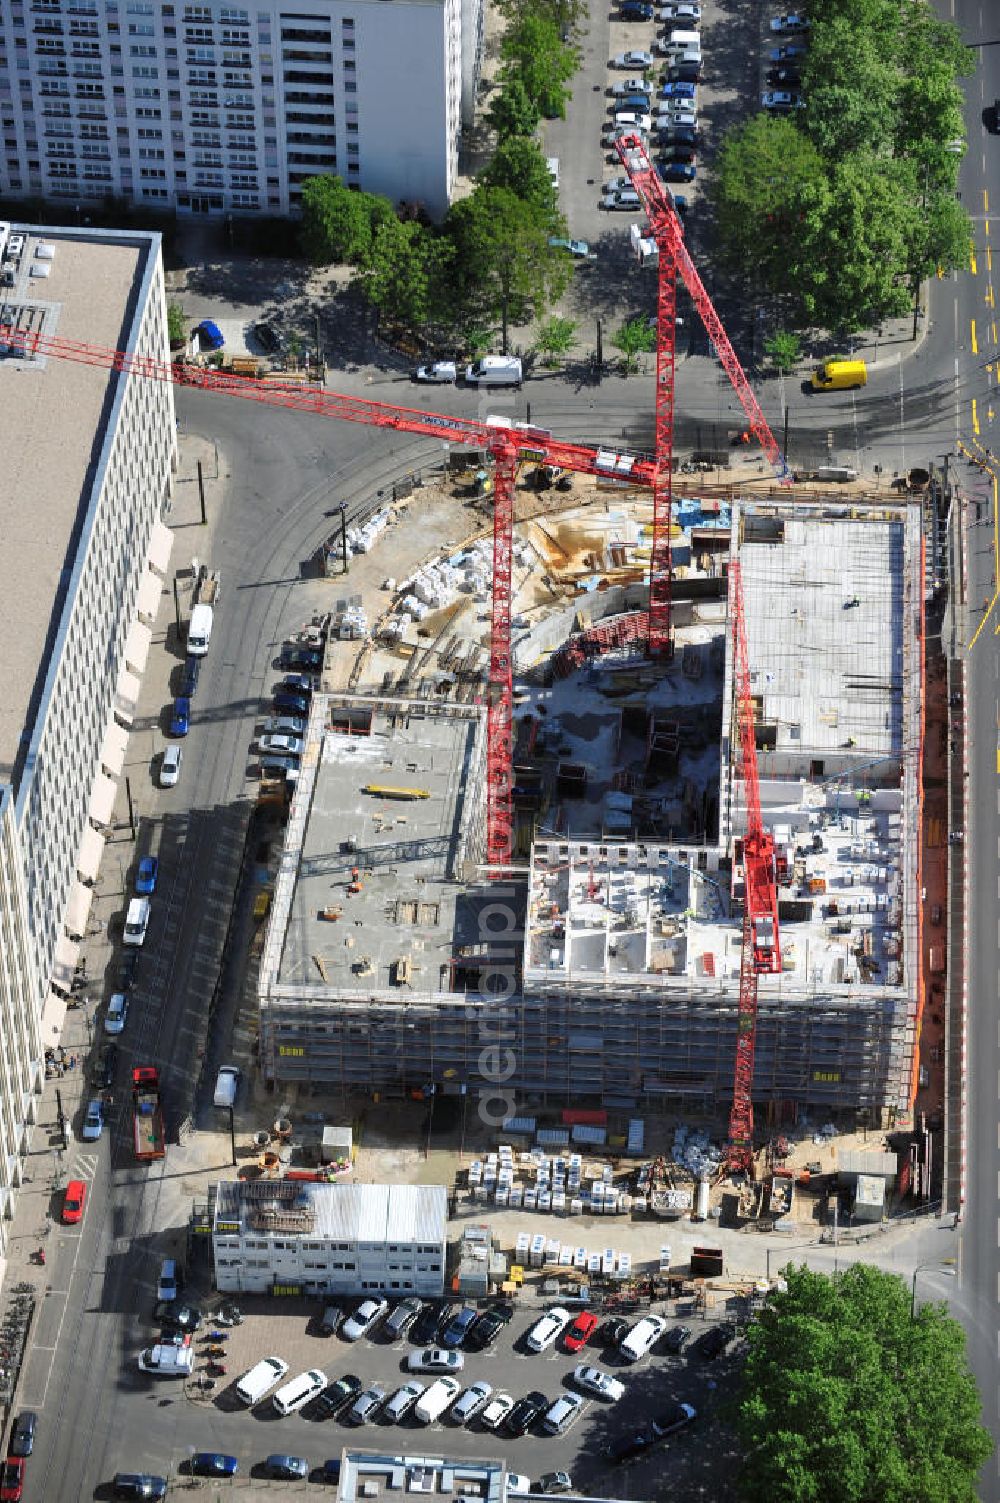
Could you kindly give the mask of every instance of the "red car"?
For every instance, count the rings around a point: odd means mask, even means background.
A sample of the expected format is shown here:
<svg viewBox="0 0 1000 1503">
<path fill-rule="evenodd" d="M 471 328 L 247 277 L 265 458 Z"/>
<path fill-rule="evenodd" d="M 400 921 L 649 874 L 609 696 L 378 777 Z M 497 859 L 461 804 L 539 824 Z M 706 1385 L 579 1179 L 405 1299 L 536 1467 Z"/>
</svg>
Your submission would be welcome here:
<svg viewBox="0 0 1000 1503">
<path fill-rule="evenodd" d="M 5 1461 L 0 1476 L 0 1500 L 4 1503 L 20 1503 L 23 1492 L 26 1462 L 24 1458 L 8 1456 Z"/>
<path fill-rule="evenodd" d="M 564 1346 L 566 1351 L 576 1353 L 585 1345 L 598 1323 L 597 1316 L 590 1312 L 582 1312 L 568 1329 L 564 1337 Z"/>
<path fill-rule="evenodd" d="M 66 1188 L 62 1215 L 62 1219 L 65 1224 L 71 1224 L 80 1222 L 83 1215 L 86 1198 L 87 1188 L 86 1183 L 80 1180 L 74 1180 L 69 1182 Z"/>
</svg>

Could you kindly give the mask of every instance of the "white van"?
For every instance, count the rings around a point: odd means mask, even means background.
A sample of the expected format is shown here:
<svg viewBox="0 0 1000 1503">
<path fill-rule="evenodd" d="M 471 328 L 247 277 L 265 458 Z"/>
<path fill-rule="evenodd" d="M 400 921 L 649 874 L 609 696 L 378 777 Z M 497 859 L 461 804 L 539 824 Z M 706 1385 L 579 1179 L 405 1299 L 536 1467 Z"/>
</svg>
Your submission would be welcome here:
<svg viewBox="0 0 1000 1503">
<path fill-rule="evenodd" d="M 126 945 L 141 946 L 144 942 L 148 925 L 150 912 L 150 900 L 145 897 L 131 899 L 128 907 L 125 920 L 123 940 Z"/>
<path fill-rule="evenodd" d="M 198 603 L 193 609 L 188 627 L 187 642 L 187 651 L 193 656 L 199 657 L 207 654 L 211 637 L 214 619 L 212 606 Z"/>
<path fill-rule="evenodd" d="M 522 363 L 519 357 L 492 355 L 488 355 L 466 367 L 465 381 L 469 384 L 498 387 L 509 387 L 520 388 L 523 380 Z"/>
<path fill-rule="evenodd" d="M 284 1377 L 288 1370 L 288 1364 L 281 1359 L 274 1356 L 269 1356 L 262 1359 L 239 1379 L 235 1386 L 235 1392 L 240 1401 L 248 1406 L 254 1405 L 277 1383 Z"/>
<path fill-rule="evenodd" d="M 431 1385 L 416 1403 L 413 1413 L 417 1421 L 424 1424 L 429 1424 L 437 1420 L 460 1392 L 461 1384 L 453 1378 L 444 1375 Z"/>
<path fill-rule="evenodd" d="M 272 1402 L 275 1409 L 279 1414 L 285 1416 L 300 1409 L 321 1393 L 326 1386 L 326 1376 L 321 1370 L 307 1370 L 286 1384 L 273 1395 Z"/>
<path fill-rule="evenodd" d="M 217 1077 L 213 1099 L 215 1107 L 224 1108 L 233 1108 L 235 1102 L 240 1072 L 236 1066 L 226 1065 L 220 1068 Z"/>
<path fill-rule="evenodd" d="M 701 37 L 699 31 L 674 29 L 670 34 L 666 43 L 666 51 L 670 54 L 684 53 L 691 51 L 701 54 Z"/>
<path fill-rule="evenodd" d="M 622 1357 L 629 1362 L 636 1362 L 646 1355 L 666 1329 L 668 1323 L 663 1318 L 651 1315 L 639 1320 L 628 1333 L 619 1348 Z"/>
</svg>

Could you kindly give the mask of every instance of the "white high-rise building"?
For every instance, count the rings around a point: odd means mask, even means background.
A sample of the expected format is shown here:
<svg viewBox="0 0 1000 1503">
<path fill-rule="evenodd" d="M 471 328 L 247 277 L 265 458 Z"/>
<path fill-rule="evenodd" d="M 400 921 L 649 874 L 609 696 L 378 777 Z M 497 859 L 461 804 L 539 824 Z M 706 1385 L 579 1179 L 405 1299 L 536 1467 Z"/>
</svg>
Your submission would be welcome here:
<svg viewBox="0 0 1000 1503">
<path fill-rule="evenodd" d="M 59 198 L 80 206 L 112 195 L 145 207 L 174 207 L 183 214 L 289 214 L 298 210 L 303 182 L 316 173 L 336 173 L 347 183 L 400 201 L 421 202 L 434 217 L 444 213 L 454 192 L 461 125 L 471 120 L 481 55 L 484 0 L 299 0 L 295 6 L 240 7 L 229 3 L 167 4 L 160 0 L 0 0 L 0 195 Z"/>
<path fill-rule="evenodd" d="M 0 1269 L 44 1074 L 45 1047 L 58 1043 L 113 807 L 155 616 L 163 590 L 172 537 L 162 519 L 170 496 L 177 441 L 171 384 L 128 377 L 104 367 L 37 354 L 36 336 L 168 360 L 165 292 L 158 235 L 28 228 L 0 223 L 0 451 L 4 455 L 0 497 L 0 970 Z"/>
</svg>

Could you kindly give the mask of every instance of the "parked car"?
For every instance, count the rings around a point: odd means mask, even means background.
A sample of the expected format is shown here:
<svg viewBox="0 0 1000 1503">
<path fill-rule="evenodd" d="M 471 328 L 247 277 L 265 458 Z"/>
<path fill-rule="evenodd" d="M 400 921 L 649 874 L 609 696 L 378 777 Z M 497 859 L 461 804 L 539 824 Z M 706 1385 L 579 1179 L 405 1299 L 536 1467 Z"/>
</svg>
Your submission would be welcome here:
<svg viewBox="0 0 1000 1503">
<path fill-rule="evenodd" d="M 510 1394 L 504 1391 L 495 1392 L 480 1415 L 480 1422 L 484 1428 L 491 1430 L 498 1430 L 507 1418 L 514 1406 L 514 1399 Z"/>
<path fill-rule="evenodd" d="M 604 1346 L 618 1346 L 628 1333 L 629 1327 L 629 1322 L 622 1318 L 618 1317 L 608 1320 L 600 1329 L 599 1338 Z"/>
<path fill-rule="evenodd" d="M 134 897 L 129 902 L 124 921 L 123 944 L 127 946 L 143 946 L 146 937 L 151 908 L 150 899 L 146 897 Z"/>
<path fill-rule="evenodd" d="M 615 100 L 614 105 L 616 110 L 635 112 L 642 114 L 650 112 L 651 93 L 647 90 L 629 94 Z"/>
<path fill-rule="evenodd" d="M 196 692 L 200 673 L 200 666 L 201 658 L 189 655 L 185 660 L 182 670 L 180 692 L 182 696 L 193 698 Z"/>
<path fill-rule="evenodd" d="M 658 101 L 656 124 L 657 130 L 680 128 L 696 129 L 698 121 L 697 113 L 690 101 L 676 100 L 674 101 Z"/>
<path fill-rule="evenodd" d="M 464 1368 L 464 1353 L 457 1351 L 451 1351 L 438 1347 L 431 1347 L 410 1353 L 407 1362 L 407 1369 L 411 1372 L 458 1372 Z"/>
<path fill-rule="evenodd" d="M 456 1423 L 463 1425 L 467 1423 L 484 1408 L 492 1393 L 492 1385 L 480 1379 L 468 1388 L 452 1406 L 451 1417 Z"/>
<path fill-rule="evenodd" d="M 649 93 L 649 86 L 644 77 L 638 76 L 613 84 L 611 90 L 612 96 L 618 98 L 640 93 Z"/>
<path fill-rule="evenodd" d="M 437 1307 L 437 1321 L 434 1331 L 426 1344 L 439 1344 L 444 1333 L 457 1313 L 460 1307 L 453 1302 L 446 1302 Z"/>
<path fill-rule="evenodd" d="M 119 958 L 118 977 L 118 989 L 129 993 L 134 987 L 139 966 L 141 950 L 137 948 L 130 947 L 123 949 Z"/>
<path fill-rule="evenodd" d="M 681 1352 L 691 1336 L 691 1327 L 679 1325 L 672 1328 L 664 1338 L 664 1346 L 667 1351 L 673 1354 L 677 1354 Z"/>
<path fill-rule="evenodd" d="M 606 211 L 611 212 L 638 210 L 642 208 L 642 202 L 637 192 L 630 188 L 613 192 L 604 196 L 601 201 L 600 207 Z"/>
<path fill-rule="evenodd" d="M 474 1351 L 482 1351 L 492 1343 L 500 1332 L 513 1318 L 514 1311 L 511 1305 L 499 1303 L 491 1306 L 480 1314 L 467 1335 L 464 1343 L 467 1350 Z"/>
<path fill-rule="evenodd" d="M 558 1306 L 548 1311 L 535 1322 L 526 1335 L 526 1344 L 531 1352 L 540 1353 L 548 1348 L 556 1339 L 570 1322 L 572 1317 L 568 1311 Z"/>
<path fill-rule="evenodd" d="M 477 1310 L 473 1307 L 463 1306 L 448 1324 L 441 1337 L 441 1343 L 443 1347 L 451 1349 L 460 1347 L 477 1319 Z"/>
<path fill-rule="evenodd" d="M 146 1503 L 146 1500 L 161 1500 L 166 1497 L 168 1484 L 166 1478 L 155 1474 L 133 1473 L 121 1473 L 115 1474 L 111 1486 L 112 1497 L 124 1503 Z"/>
<path fill-rule="evenodd" d="M 285 675 L 277 687 L 278 691 L 301 694 L 309 698 L 313 694 L 315 686 L 313 677 L 309 674 L 297 673 L 291 673 Z"/>
<path fill-rule="evenodd" d="M 202 1315 L 200 1309 L 192 1305 L 172 1300 L 159 1300 L 154 1305 L 152 1315 L 153 1321 L 168 1329 L 178 1330 L 186 1333 L 196 1331 L 202 1323 Z"/>
<path fill-rule="evenodd" d="M 94 1065 L 91 1077 L 93 1083 L 97 1088 L 105 1090 L 110 1089 L 114 1084 L 117 1072 L 118 1054 L 117 1044 L 108 1043 L 100 1051 Z"/>
<path fill-rule="evenodd" d="M 308 1477 L 310 1469 L 310 1464 L 305 1458 L 284 1454 L 275 1453 L 268 1456 L 262 1465 L 262 1469 L 269 1478 L 280 1480 L 296 1480 Z"/>
<path fill-rule="evenodd" d="M 697 63 L 684 62 L 673 64 L 667 68 L 667 78 L 669 82 L 682 82 L 697 84 L 701 77 L 701 65 Z"/>
<path fill-rule="evenodd" d="M 514 1472 L 508 1472 L 506 1478 L 506 1497 L 528 1497 L 532 1491 L 531 1478 L 527 1475 Z"/>
<path fill-rule="evenodd" d="M 354 1314 L 342 1325 L 341 1334 L 345 1340 L 354 1341 L 370 1334 L 389 1310 L 388 1302 L 383 1299 L 366 1299 L 358 1307 Z"/>
<path fill-rule="evenodd" d="M 325 1336 L 331 1336 L 335 1334 L 343 1322 L 346 1313 L 341 1305 L 332 1303 L 325 1306 L 319 1324 L 320 1333 Z"/>
<path fill-rule="evenodd" d="M 621 0 L 619 13 L 622 20 L 627 21 L 649 21 L 653 19 L 653 6 L 645 0 Z"/>
<path fill-rule="evenodd" d="M 617 69 L 627 69 L 631 68 L 646 69 L 653 65 L 653 57 L 650 52 L 643 50 L 630 50 L 617 55 L 613 58 L 611 66 Z"/>
<path fill-rule="evenodd" d="M 676 1403 L 668 1410 L 654 1417 L 653 1421 L 658 1433 L 658 1438 L 665 1438 L 692 1423 L 697 1418 L 697 1411 L 693 1406 L 687 1403 Z"/>
<path fill-rule="evenodd" d="M 801 84 L 801 75 L 797 69 L 785 67 L 777 67 L 769 70 L 766 76 L 767 84 L 771 87 L 777 87 L 793 89 L 798 89 Z"/>
<path fill-rule="evenodd" d="M 762 96 L 762 107 L 766 110 L 777 112 L 787 112 L 804 107 L 804 101 L 801 94 L 788 90 L 768 90 Z"/>
<path fill-rule="evenodd" d="M 695 1348 L 699 1355 L 707 1360 L 713 1360 L 722 1353 L 729 1343 L 732 1333 L 727 1324 L 720 1324 L 712 1327 L 701 1336 L 697 1342 Z"/>
<path fill-rule="evenodd" d="M 628 1362 L 636 1362 L 649 1353 L 655 1343 L 666 1330 L 667 1323 L 662 1317 L 650 1315 L 638 1320 L 622 1341 L 619 1348 L 622 1357 Z"/>
<path fill-rule="evenodd" d="M 682 3 L 668 3 L 659 7 L 657 13 L 657 19 L 661 21 L 682 22 L 700 22 L 702 14 L 701 5 L 693 0 L 682 0 Z"/>
<path fill-rule="evenodd" d="M 286 692 L 278 688 L 273 695 L 273 704 L 275 709 L 280 712 L 303 716 L 309 713 L 309 702 L 307 698 L 299 693 Z"/>
<path fill-rule="evenodd" d="M 323 660 L 323 648 L 287 643 L 283 646 L 280 657 L 281 666 L 287 668 L 305 668 L 317 671 L 322 668 Z"/>
<path fill-rule="evenodd" d="M 394 1392 L 385 1407 L 384 1412 L 385 1417 L 391 1421 L 397 1423 L 401 1421 L 425 1391 L 425 1385 L 418 1380 L 412 1379 L 405 1383 Z"/>
<path fill-rule="evenodd" d="M 806 55 L 807 49 L 804 45 L 796 43 L 782 45 L 769 51 L 768 56 L 768 62 L 778 64 L 802 58 Z"/>
<path fill-rule="evenodd" d="M 453 361 L 442 360 L 419 366 L 413 373 L 413 379 L 418 382 L 436 384 L 454 384 L 457 379 L 457 364 Z"/>
<path fill-rule="evenodd" d="M 613 118 L 613 127 L 618 134 L 623 131 L 630 134 L 648 132 L 651 127 L 651 116 L 647 113 L 624 109 L 615 111 Z"/>
<path fill-rule="evenodd" d="M 12 1427 L 8 1450 L 9 1455 L 15 1457 L 29 1457 L 33 1452 L 37 1423 L 37 1415 L 34 1411 L 24 1410 L 17 1416 Z"/>
<path fill-rule="evenodd" d="M 573 1484 L 570 1475 L 564 1471 L 553 1471 L 542 1474 L 538 1481 L 537 1490 L 543 1494 L 558 1494 L 569 1493 L 573 1491 Z"/>
<path fill-rule="evenodd" d="M 694 125 L 671 123 L 659 131 L 659 141 L 661 145 L 672 147 L 696 147 L 698 134 L 697 129 Z"/>
<path fill-rule="evenodd" d="M 372 1421 L 386 1401 L 386 1391 L 379 1382 L 373 1382 L 359 1394 L 346 1415 L 346 1422 L 353 1425 L 360 1425 Z"/>
<path fill-rule="evenodd" d="M 19 1503 L 23 1496 L 26 1463 L 24 1459 L 8 1455 L 0 1469 L 0 1503 Z"/>
<path fill-rule="evenodd" d="M 697 148 L 693 145 L 674 143 L 668 145 L 659 157 L 658 164 L 661 169 L 680 163 L 683 164 L 694 165 L 697 157 Z"/>
<path fill-rule="evenodd" d="M 650 1421 L 617 1437 L 605 1446 L 603 1455 L 612 1464 L 621 1464 L 641 1454 L 656 1444 L 660 1437 L 654 1424 Z"/>
<path fill-rule="evenodd" d="M 174 700 L 169 727 L 169 734 L 178 737 L 183 737 L 188 734 L 190 723 L 190 698 L 179 696 Z"/>
<path fill-rule="evenodd" d="M 574 1320 L 564 1335 L 563 1344 L 566 1351 L 576 1353 L 587 1343 L 597 1326 L 598 1322 L 597 1316 L 592 1312 L 583 1310 Z"/>
<path fill-rule="evenodd" d="M 236 1475 L 239 1469 L 238 1459 L 234 1456 L 220 1453 L 197 1452 L 190 1458 L 189 1469 L 191 1475 L 219 1478 L 227 1478 Z"/>
<path fill-rule="evenodd" d="M 161 760 L 159 774 L 159 782 L 161 787 L 172 787 L 176 785 L 179 779 L 182 761 L 182 748 L 175 746 L 167 746 L 164 751 Z"/>
<path fill-rule="evenodd" d="M 281 350 L 282 346 L 281 338 L 273 326 L 265 322 L 258 322 L 253 327 L 253 334 L 262 351 L 269 356 L 277 355 Z"/>
<path fill-rule="evenodd" d="M 587 1392 L 607 1401 L 612 1402 L 619 1400 L 624 1395 L 625 1386 L 622 1381 L 594 1366 L 582 1364 L 574 1369 L 573 1377 L 578 1386 Z"/>
<path fill-rule="evenodd" d="M 291 716 L 267 717 L 262 723 L 261 730 L 262 734 L 281 734 L 299 737 L 304 736 L 307 724 L 305 717 Z"/>
<path fill-rule="evenodd" d="M 314 1401 L 316 1410 L 322 1417 L 332 1416 L 341 1410 L 361 1392 L 362 1388 L 361 1380 L 353 1374 L 344 1374 L 326 1386 Z"/>
<path fill-rule="evenodd" d="M 123 1032 L 128 1016 L 128 995 L 120 992 L 112 995 L 109 1001 L 104 1023 L 104 1031 L 111 1035 L 117 1035 Z"/>
<path fill-rule="evenodd" d="M 423 1307 L 422 1301 L 415 1297 L 409 1297 L 397 1305 L 385 1323 L 384 1334 L 394 1340 L 403 1337 L 417 1318 Z"/>
<path fill-rule="evenodd" d="M 660 168 L 660 174 L 664 181 L 668 183 L 678 182 L 683 183 L 690 183 L 696 179 L 696 167 L 688 163 L 672 162 Z"/>
<path fill-rule="evenodd" d="M 660 99 L 683 99 L 691 101 L 695 100 L 697 93 L 697 86 L 695 82 L 679 81 L 673 81 L 662 85 L 660 91 Z"/>
<path fill-rule="evenodd" d="M 432 1302 L 426 1304 L 409 1331 L 409 1339 L 417 1345 L 422 1346 L 433 1343 L 437 1335 L 441 1317 L 442 1306 L 438 1303 Z"/>
<path fill-rule="evenodd" d="M 154 856 L 144 856 L 140 860 L 137 870 L 135 885 L 135 892 L 140 895 L 151 895 L 155 890 L 158 874 L 158 859 Z"/>
<path fill-rule="evenodd" d="M 82 1138 L 86 1141 L 98 1141 L 102 1135 L 104 1123 L 104 1110 L 102 1101 L 98 1098 L 93 1098 L 88 1104 L 81 1132 Z"/>
<path fill-rule="evenodd" d="M 785 13 L 771 19 L 769 25 L 771 32 L 777 34 L 788 34 L 808 30 L 811 22 L 801 13 Z"/>
<path fill-rule="evenodd" d="M 304 747 L 304 740 L 289 735 L 268 733 L 260 736 L 258 742 L 259 751 L 264 754 L 274 754 L 293 757 L 301 757 Z"/>
<path fill-rule="evenodd" d="M 64 1224 L 78 1224 L 82 1219 L 85 1207 L 87 1194 L 87 1186 L 85 1182 L 75 1178 L 67 1184 L 64 1196 L 62 1212 L 62 1220 Z"/>
<path fill-rule="evenodd" d="M 564 1433 L 576 1420 L 585 1407 L 585 1401 L 579 1394 L 567 1393 L 558 1398 L 545 1413 L 543 1420 L 543 1427 L 546 1433 L 555 1435 Z"/>
<path fill-rule="evenodd" d="M 548 1399 L 539 1391 L 533 1391 L 516 1402 L 506 1418 L 506 1427 L 511 1434 L 517 1437 L 524 1436 L 541 1414 L 550 1408 Z"/>
</svg>

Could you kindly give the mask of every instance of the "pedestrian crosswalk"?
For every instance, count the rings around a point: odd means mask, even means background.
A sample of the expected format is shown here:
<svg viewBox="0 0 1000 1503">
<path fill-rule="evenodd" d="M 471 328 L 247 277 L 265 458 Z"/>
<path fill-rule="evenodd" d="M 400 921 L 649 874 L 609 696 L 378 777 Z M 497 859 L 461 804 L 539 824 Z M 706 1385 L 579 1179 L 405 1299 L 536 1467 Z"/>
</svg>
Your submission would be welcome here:
<svg viewBox="0 0 1000 1503">
<path fill-rule="evenodd" d="M 71 1171 L 72 1177 L 88 1181 L 92 1181 L 96 1174 L 100 1156 L 96 1153 L 78 1153 L 74 1158 Z"/>
</svg>

